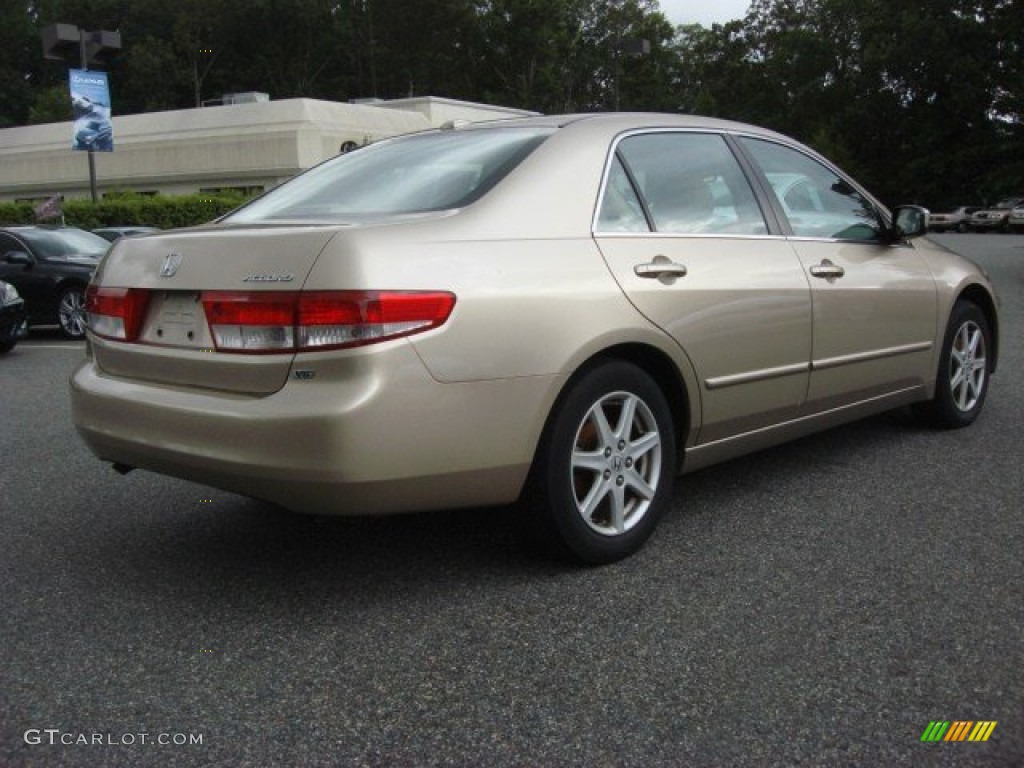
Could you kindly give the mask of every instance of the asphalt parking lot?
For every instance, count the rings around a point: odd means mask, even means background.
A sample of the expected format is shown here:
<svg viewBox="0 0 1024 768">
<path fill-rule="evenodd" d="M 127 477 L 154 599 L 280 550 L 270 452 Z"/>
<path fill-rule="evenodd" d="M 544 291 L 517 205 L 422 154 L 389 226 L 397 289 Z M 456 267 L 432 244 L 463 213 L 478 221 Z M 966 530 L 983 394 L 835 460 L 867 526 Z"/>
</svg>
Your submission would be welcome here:
<svg viewBox="0 0 1024 768">
<path fill-rule="evenodd" d="M 888 414 L 694 474 L 677 481 L 675 507 L 644 551 L 626 562 L 598 569 L 572 569 L 536 556 L 522 538 L 511 510 L 446 512 L 372 520 L 303 518 L 227 493 L 138 471 L 122 478 L 90 456 L 70 425 L 65 382 L 83 346 L 38 334 L 0 360 L 0 531 L 0 766 L 835 766 L 1024 765 L 1024 499 L 1021 432 L 1024 410 L 1024 236 L 948 235 L 938 240 L 977 259 L 991 272 L 1003 299 L 1002 359 L 983 415 L 972 428 L 949 433 L 920 429 L 904 411 Z M 921 743 L 922 733 L 933 720 L 997 722 L 987 743 Z"/>
</svg>

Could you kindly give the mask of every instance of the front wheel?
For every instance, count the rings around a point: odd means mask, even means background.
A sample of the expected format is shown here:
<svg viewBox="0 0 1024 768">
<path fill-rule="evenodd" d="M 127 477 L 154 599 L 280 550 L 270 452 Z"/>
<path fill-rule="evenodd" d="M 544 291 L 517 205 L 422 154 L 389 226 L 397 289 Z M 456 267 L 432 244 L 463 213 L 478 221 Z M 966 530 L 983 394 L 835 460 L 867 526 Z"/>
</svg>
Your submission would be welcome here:
<svg viewBox="0 0 1024 768">
<path fill-rule="evenodd" d="M 536 503 L 542 527 L 564 553 L 579 561 L 594 564 L 612 563 L 634 553 L 649 537 L 668 506 L 676 468 L 676 452 L 673 422 L 665 396 L 648 374 L 634 365 L 621 361 L 606 361 L 583 375 L 562 398 L 548 426 L 537 459 L 536 471 L 540 498 Z"/>
<path fill-rule="evenodd" d="M 987 394 L 989 382 L 989 356 L 991 349 L 991 335 L 987 320 L 981 310 L 973 303 L 959 300 L 953 307 L 942 347 L 936 382 L 936 390 L 933 399 L 916 407 L 917 414 L 929 425 L 944 428 L 958 428 L 971 425 L 980 413 Z"/>
<path fill-rule="evenodd" d="M 79 286 L 73 286 L 64 289 L 60 295 L 58 302 L 58 320 L 60 328 L 64 336 L 73 339 L 80 339 L 84 337 L 86 326 L 85 297 L 83 288 Z"/>
</svg>

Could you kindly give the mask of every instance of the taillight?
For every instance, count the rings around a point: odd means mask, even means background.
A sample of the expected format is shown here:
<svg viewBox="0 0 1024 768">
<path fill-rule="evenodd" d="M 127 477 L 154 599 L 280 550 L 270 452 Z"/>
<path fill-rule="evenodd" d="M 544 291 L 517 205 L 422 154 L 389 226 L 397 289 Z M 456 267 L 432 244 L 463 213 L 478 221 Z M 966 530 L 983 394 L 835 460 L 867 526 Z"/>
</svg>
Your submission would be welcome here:
<svg viewBox="0 0 1024 768">
<path fill-rule="evenodd" d="M 88 328 L 94 333 L 106 338 L 122 341 L 133 341 L 138 337 L 145 315 L 149 295 L 147 291 L 139 289 L 100 287 L 89 285 L 86 291 L 86 308 Z"/>
<path fill-rule="evenodd" d="M 267 353 L 291 351 L 312 351 L 360 346 L 414 334 L 442 325 L 451 314 L 456 298 L 449 292 L 394 291 L 231 292 L 211 291 L 202 293 L 202 301 L 216 348 L 223 352 Z"/>
<path fill-rule="evenodd" d="M 201 294 L 207 321 L 213 335 L 215 346 L 220 352 L 282 352 L 295 350 L 295 318 L 299 292 L 233 292 L 212 291 Z"/>
</svg>

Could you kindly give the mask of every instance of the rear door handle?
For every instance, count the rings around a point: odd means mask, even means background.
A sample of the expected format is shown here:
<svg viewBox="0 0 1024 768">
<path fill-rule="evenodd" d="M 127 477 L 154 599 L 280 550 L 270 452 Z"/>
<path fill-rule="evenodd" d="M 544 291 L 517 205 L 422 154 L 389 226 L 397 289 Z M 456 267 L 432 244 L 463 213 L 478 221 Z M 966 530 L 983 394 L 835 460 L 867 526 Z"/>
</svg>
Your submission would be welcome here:
<svg viewBox="0 0 1024 768">
<path fill-rule="evenodd" d="M 651 262 L 637 265 L 634 268 L 634 273 L 639 277 L 643 278 L 656 279 L 666 277 L 682 277 L 687 275 L 687 266 L 676 263 L 664 256 L 658 255 Z"/>
<path fill-rule="evenodd" d="M 842 277 L 846 274 L 844 268 L 835 264 L 828 259 L 825 259 L 818 265 L 811 266 L 809 270 L 812 276 L 824 279 L 831 281 Z"/>
</svg>

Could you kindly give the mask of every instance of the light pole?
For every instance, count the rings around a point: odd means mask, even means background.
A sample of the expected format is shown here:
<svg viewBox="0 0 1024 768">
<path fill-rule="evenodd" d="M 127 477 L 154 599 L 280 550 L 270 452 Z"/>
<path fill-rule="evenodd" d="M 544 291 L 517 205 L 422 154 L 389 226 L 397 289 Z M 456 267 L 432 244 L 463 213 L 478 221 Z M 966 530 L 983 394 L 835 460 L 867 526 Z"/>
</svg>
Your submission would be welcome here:
<svg viewBox="0 0 1024 768">
<path fill-rule="evenodd" d="M 97 30 L 91 32 L 71 24 L 55 23 L 42 29 L 41 33 L 44 58 L 52 60 L 63 60 L 69 51 L 78 48 L 81 70 L 88 70 L 88 64 L 104 50 L 121 49 L 121 37 L 118 31 Z M 93 203 L 98 202 L 94 150 L 91 146 L 88 150 L 88 159 L 91 195 Z"/>
<path fill-rule="evenodd" d="M 198 109 L 203 106 L 201 96 L 202 84 L 213 65 L 216 59 L 217 55 L 211 48 L 200 48 L 195 56 L 193 63 L 193 77 L 195 93 L 195 105 Z M 200 75 L 199 70 L 199 60 L 201 56 L 210 56 L 205 67 Z"/>
<path fill-rule="evenodd" d="M 614 98 L 614 109 L 617 113 L 620 109 L 620 81 L 622 74 L 622 56 L 638 57 L 649 54 L 651 50 L 651 44 L 648 39 L 634 38 L 621 38 L 616 43 L 614 51 L 615 59 Z"/>
</svg>

